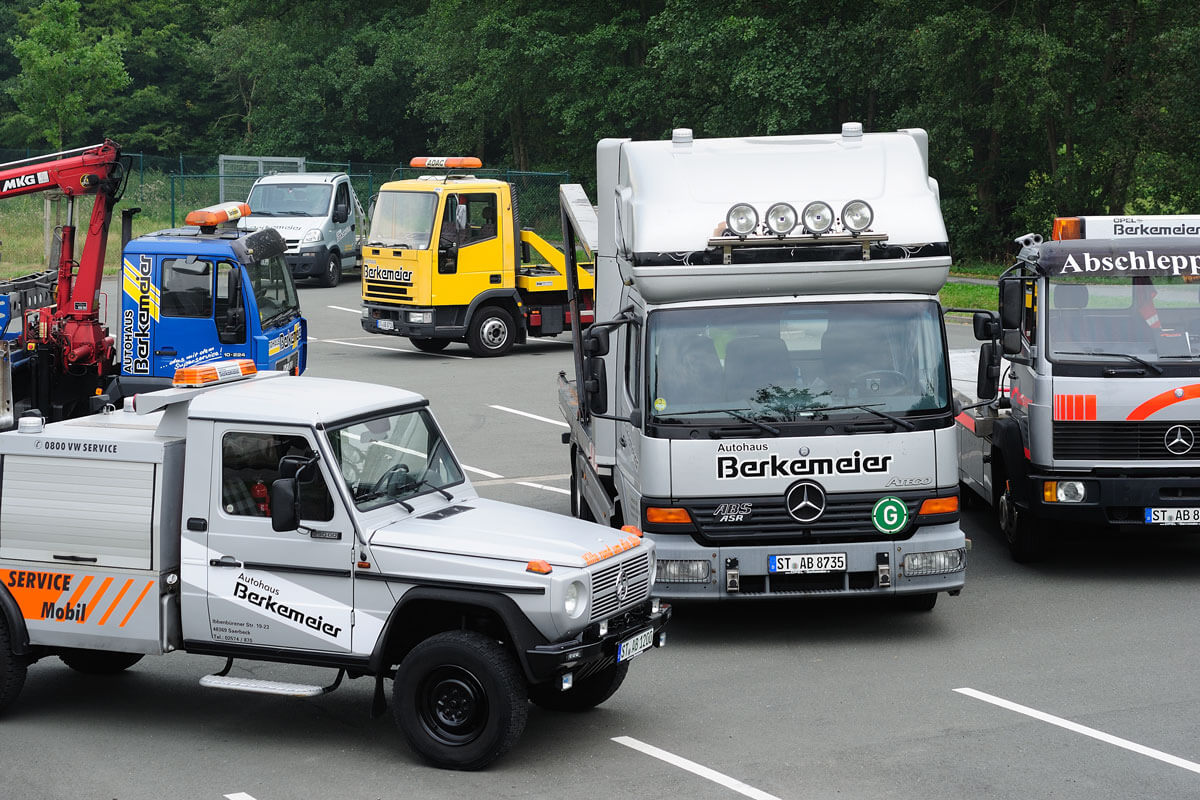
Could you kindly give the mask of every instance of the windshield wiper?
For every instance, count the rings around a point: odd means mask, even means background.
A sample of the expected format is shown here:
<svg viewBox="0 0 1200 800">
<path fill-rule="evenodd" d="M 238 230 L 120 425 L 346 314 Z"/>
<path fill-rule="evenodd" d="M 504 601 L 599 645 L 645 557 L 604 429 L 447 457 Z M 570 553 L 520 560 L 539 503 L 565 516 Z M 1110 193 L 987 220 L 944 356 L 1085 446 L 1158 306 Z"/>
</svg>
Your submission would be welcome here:
<svg viewBox="0 0 1200 800">
<path fill-rule="evenodd" d="M 387 243 L 379 240 L 367 241 L 367 246 L 383 247 L 397 249 L 416 249 L 406 243 Z"/>
<path fill-rule="evenodd" d="M 1078 355 L 1126 358 L 1154 371 L 1157 375 L 1163 375 L 1163 370 L 1159 366 L 1142 358 L 1131 354 L 1112 352 L 1069 351 L 1068 351 L 1058 351 L 1056 355 Z"/>
<path fill-rule="evenodd" d="M 252 216 L 276 216 L 275 212 L 270 211 L 256 210 L 252 210 Z"/>
<path fill-rule="evenodd" d="M 727 414 L 747 423 L 753 425 L 774 436 L 780 436 L 780 430 L 766 423 L 742 413 L 738 410 L 728 409 L 711 409 L 709 410 L 703 410 L 672 412 L 670 416 L 686 416 L 708 414 L 722 413 Z M 659 418 L 665 420 L 665 416 Z"/>
<path fill-rule="evenodd" d="M 890 421 L 908 430 L 915 430 L 915 424 L 908 420 L 880 410 L 875 407 L 883 404 L 851 404 L 849 405 L 823 407 L 815 406 L 795 410 L 801 412 L 812 412 L 815 417 L 819 415 L 825 417 L 829 416 L 826 412 L 830 411 L 858 409 Z"/>
</svg>

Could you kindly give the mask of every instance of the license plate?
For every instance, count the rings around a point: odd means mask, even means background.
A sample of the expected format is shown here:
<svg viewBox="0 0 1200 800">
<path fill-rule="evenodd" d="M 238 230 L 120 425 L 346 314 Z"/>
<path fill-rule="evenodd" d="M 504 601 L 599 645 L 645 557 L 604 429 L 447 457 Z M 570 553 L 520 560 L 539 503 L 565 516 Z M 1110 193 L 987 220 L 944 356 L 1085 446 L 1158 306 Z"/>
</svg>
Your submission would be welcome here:
<svg viewBox="0 0 1200 800">
<path fill-rule="evenodd" d="M 1145 524 L 1171 525 L 1200 525 L 1200 508 L 1194 507 L 1185 507 L 1181 508 L 1145 508 Z"/>
<path fill-rule="evenodd" d="M 654 629 L 647 629 L 618 644 L 617 653 L 617 661 L 620 662 L 629 660 L 651 648 L 654 640 Z"/>
<path fill-rule="evenodd" d="M 769 573 L 798 574 L 840 572 L 846 572 L 846 553 L 820 553 L 818 554 L 781 555 L 769 555 Z"/>
<path fill-rule="evenodd" d="M 394 321 L 389 319 L 381 319 L 377 321 L 377 328 L 380 330 L 385 330 L 387 331 L 394 330 Z"/>
</svg>

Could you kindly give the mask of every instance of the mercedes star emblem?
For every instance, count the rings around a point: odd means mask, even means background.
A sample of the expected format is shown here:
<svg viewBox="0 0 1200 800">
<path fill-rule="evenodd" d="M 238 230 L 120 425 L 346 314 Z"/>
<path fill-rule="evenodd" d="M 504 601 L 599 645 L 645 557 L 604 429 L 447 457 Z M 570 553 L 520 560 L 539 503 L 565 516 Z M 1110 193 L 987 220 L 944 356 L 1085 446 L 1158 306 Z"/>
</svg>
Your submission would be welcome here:
<svg viewBox="0 0 1200 800">
<path fill-rule="evenodd" d="M 1168 429 L 1164 437 L 1164 445 L 1171 454 L 1178 455 L 1184 455 L 1191 451 L 1194 445 L 1195 438 L 1191 429 L 1184 425 L 1175 425 Z"/>
<path fill-rule="evenodd" d="M 616 581 L 616 595 L 619 602 L 624 602 L 628 595 L 629 591 L 629 577 L 622 566 L 618 573 Z"/>
<path fill-rule="evenodd" d="M 785 504 L 788 512 L 792 518 L 801 523 L 811 523 L 818 519 L 825 511 L 826 497 L 823 488 L 818 484 L 812 481 L 798 481 L 790 487 L 785 495 Z"/>
</svg>

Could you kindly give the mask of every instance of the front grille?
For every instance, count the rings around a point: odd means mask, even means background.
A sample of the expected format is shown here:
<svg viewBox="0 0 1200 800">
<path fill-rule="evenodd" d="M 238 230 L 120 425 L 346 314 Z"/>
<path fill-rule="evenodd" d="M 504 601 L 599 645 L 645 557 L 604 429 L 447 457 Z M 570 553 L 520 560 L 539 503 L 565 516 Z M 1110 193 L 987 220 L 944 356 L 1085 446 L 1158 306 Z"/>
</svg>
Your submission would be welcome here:
<svg viewBox="0 0 1200 800">
<path fill-rule="evenodd" d="M 872 591 L 876 589 L 876 571 L 858 571 L 860 572 L 830 573 L 807 575 L 741 575 L 739 595 L 777 594 L 782 595 L 819 594 L 838 592 Z"/>
<path fill-rule="evenodd" d="M 687 501 L 683 503 L 698 527 L 697 540 L 706 545 L 794 543 L 814 544 L 907 539 L 916 531 L 915 520 L 922 501 L 936 494 L 929 492 L 890 492 L 905 503 L 910 521 L 904 530 L 896 534 L 882 534 L 872 523 L 872 510 L 882 496 L 879 492 L 828 494 L 825 512 L 816 521 L 806 524 L 799 523 L 788 514 L 783 496 L 771 497 L 721 498 L 717 500 Z M 720 505 L 752 505 L 752 512 L 740 521 L 719 522 L 715 513 Z"/>
<path fill-rule="evenodd" d="M 411 303 L 415 301 L 410 295 L 411 284 L 404 285 L 392 282 L 364 280 L 364 299 L 388 302 L 400 302 Z"/>
<path fill-rule="evenodd" d="M 1192 430 L 1193 441 L 1200 437 L 1200 422 L 1194 421 L 1137 422 L 1057 421 L 1053 423 L 1053 457 L 1057 460 L 1159 460 L 1170 459 L 1193 460 L 1200 457 L 1200 445 L 1182 454 L 1171 453 L 1166 447 L 1165 438 L 1168 431 L 1179 424 Z"/>
<path fill-rule="evenodd" d="M 618 612 L 629 608 L 647 599 L 650 591 L 649 551 L 641 547 L 634 556 L 616 564 L 604 563 L 592 573 L 592 595 L 590 620 L 594 621 L 604 619 Z M 618 597 L 619 589 L 623 583 L 626 589 L 625 598 Z"/>
</svg>

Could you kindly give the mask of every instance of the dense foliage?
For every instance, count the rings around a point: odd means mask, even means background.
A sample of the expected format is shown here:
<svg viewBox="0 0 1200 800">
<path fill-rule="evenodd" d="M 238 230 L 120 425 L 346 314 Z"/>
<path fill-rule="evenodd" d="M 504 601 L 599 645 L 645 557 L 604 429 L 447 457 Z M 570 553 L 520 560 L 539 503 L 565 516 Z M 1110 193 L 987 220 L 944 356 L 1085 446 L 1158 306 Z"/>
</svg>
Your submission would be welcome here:
<svg viewBox="0 0 1200 800">
<path fill-rule="evenodd" d="M 954 246 L 960 255 L 991 255 L 1018 233 L 1046 230 L 1053 213 L 1200 213 L 1200 149 L 1193 144 L 1200 117 L 1200 84 L 1192 74 L 1200 49 L 1199 7 L 1166 0 L 957 0 L 877 0 L 873 2 L 639 0 L 623 5 L 571 0 L 403 0 L 389 5 L 358 0 L 223 0 L 209 5 L 170 0 L 12 0 L 0 7 L 0 29 L 8 46 L 0 54 L 0 145 L 38 150 L 89 143 L 107 134 L 132 151 L 163 154 L 232 152 L 307 156 L 313 159 L 395 161 L 426 152 L 481 155 L 490 166 L 567 171 L 589 181 L 595 140 L 607 136 L 664 138 L 674 126 L 692 127 L 697 136 L 832 132 L 849 119 L 863 122 L 867 130 L 926 127 Z"/>
</svg>

